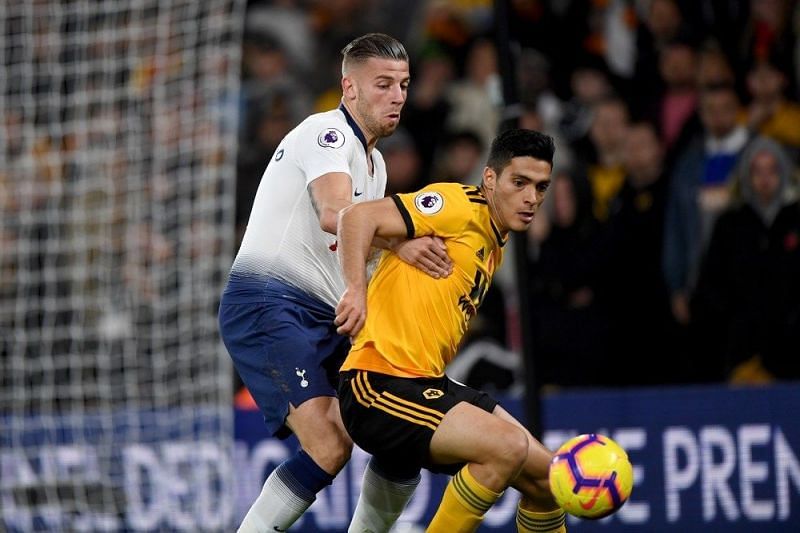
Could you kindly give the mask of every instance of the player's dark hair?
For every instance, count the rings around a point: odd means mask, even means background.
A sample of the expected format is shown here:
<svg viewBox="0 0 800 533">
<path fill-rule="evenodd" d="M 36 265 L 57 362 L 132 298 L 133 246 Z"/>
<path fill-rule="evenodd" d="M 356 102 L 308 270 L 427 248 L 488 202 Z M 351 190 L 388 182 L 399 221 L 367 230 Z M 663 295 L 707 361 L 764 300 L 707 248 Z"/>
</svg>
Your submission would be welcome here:
<svg viewBox="0 0 800 533">
<path fill-rule="evenodd" d="M 514 157 L 521 157 L 528 156 L 540 160 L 548 162 L 552 168 L 555 149 L 554 141 L 552 137 L 537 131 L 525 129 L 510 129 L 497 136 L 492 143 L 488 159 L 487 166 L 493 169 L 499 175 Z"/>
<path fill-rule="evenodd" d="M 342 49 L 341 53 L 343 57 L 342 68 L 344 73 L 348 64 L 358 63 L 362 63 L 371 58 L 379 58 L 396 60 L 409 62 L 409 57 L 402 43 L 390 36 L 382 33 L 368 33 L 353 40 Z"/>
</svg>

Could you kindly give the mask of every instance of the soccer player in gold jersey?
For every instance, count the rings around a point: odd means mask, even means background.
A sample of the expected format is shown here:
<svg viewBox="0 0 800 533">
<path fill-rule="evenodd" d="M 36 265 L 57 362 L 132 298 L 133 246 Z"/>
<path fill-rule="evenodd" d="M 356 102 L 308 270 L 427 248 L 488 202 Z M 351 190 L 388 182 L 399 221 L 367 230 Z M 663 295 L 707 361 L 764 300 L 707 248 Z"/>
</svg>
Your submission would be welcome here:
<svg viewBox="0 0 800 533">
<path fill-rule="evenodd" d="M 516 520 L 519 531 L 564 532 L 565 514 L 553 501 L 546 478 L 552 454 L 489 395 L 450 380 L 444 373 L 501 262 L 509 231 L 526 231 L 540 207 L 551 180 L 554 146 L 551 137 L 531 130 L 513 129 L 500 134 L 492 144 L 480 188 L 450 182 L 433 184 L 416 193 L 402 194 L 349 207 L 341 212 L 338 228 L 338 251 L 347 287 L 336 308 L 337 332 L 352 336 L 353 346 L 341 369 L 339 389 L 340 407 L 347 431 L 358 445 L 373 455 L 373 461 L 388 479 L 410 479 L 422 468 L 453 475 L 427 531 L 447 533 L 475 531 L 489 509 L 509 485 L 522 492 Z M 365 266 L 372 238 L 414 237 L 433 234 L 443 238 L 454 267 L 449 278 L 431 279 L 404 263 L 393 253 L 385 251 L 367 289 Z"/>
</svg>

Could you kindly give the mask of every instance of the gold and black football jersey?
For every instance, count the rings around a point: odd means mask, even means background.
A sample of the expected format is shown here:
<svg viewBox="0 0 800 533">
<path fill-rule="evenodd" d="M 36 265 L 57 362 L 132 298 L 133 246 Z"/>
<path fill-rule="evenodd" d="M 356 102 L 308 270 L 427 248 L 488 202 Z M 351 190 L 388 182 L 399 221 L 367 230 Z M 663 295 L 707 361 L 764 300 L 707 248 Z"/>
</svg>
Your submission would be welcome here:
<svg viewBox="0 0 800 533">
<path fill-rule="evenodd" d="M 341 370 L 360 369 L 401 377 L 440 377 L 454 356 L 472 318 L 485 295 L 494 273 L 502 261 L 502 249 L 508 238 L 501 235 L 491 217 L 487 201 L 480 188 L 454 183 L 436 183 L 416 193 L 393 195 L 393 199 L 405 222 L 409 238 L 431 235 L 439 236 L 445 241 L 448 254 L 453 262 L 453 273 L 447 278 L 435 279 L 403 261 L 393 252 L 385 251 L 368 287 L 366 324 L 357 336 Z"/>
</svg>

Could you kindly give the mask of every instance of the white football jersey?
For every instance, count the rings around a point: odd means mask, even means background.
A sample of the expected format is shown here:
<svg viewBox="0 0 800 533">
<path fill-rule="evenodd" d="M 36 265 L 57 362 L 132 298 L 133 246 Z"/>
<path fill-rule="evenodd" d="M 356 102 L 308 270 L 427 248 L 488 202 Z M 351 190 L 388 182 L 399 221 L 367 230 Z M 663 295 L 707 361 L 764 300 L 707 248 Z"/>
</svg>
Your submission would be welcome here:
<svg viewBox="0 0 800 533">
<path fill-rule="evenodd" d="M 336 251 L 336 236 L 323 231 L 311 202 L 309 184 L 322 175 L 333 172 L 347 173 L 351 177 L 353 203 L 384 197 L 387 178 L 384 159 L 376 148 L 372 152 L 374 174 L 369 176 L 364 136 L 345 108 L 341 105 L 338 109 L 310 116 L 287 134 L 276 150 L 261 179 L 242 243 L 231 270 L 231 281 L 257 288 L 258 284 L 272 278 L 281 280 L 334 307 L 344 290 L 343 278 Z"/>
</svg>

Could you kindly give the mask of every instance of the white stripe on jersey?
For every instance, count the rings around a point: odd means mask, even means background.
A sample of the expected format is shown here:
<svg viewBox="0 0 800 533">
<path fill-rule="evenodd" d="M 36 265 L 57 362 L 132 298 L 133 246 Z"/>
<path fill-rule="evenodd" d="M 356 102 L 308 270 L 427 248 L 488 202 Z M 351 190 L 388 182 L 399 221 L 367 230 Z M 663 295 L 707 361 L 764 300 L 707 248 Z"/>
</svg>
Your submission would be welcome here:
<svg viewBox="0 0 800 533">
<path fill-rule="evenodd" d="M 354 203 L 383 197 L 387 178 L 384 160 L 377 149 L 373 150 L 374 175 L 369 177 L 365 148 L 349 124 L 342 110 L 338 109 L 309 116 L 282 140 L 263 175 L 257 191 L 245 234 L 232 268 L 232 274 L 239 278 L 277 278 L 334 307 L 337 303 L 344 289 L 343 278 L 334 245 L 336 237 L 323 231 L 311 202 L 308 186 L 315 179 L 329 172 L 342 172 L 351 175 L 353 190 L 352 199 Z"/>
</svg>

